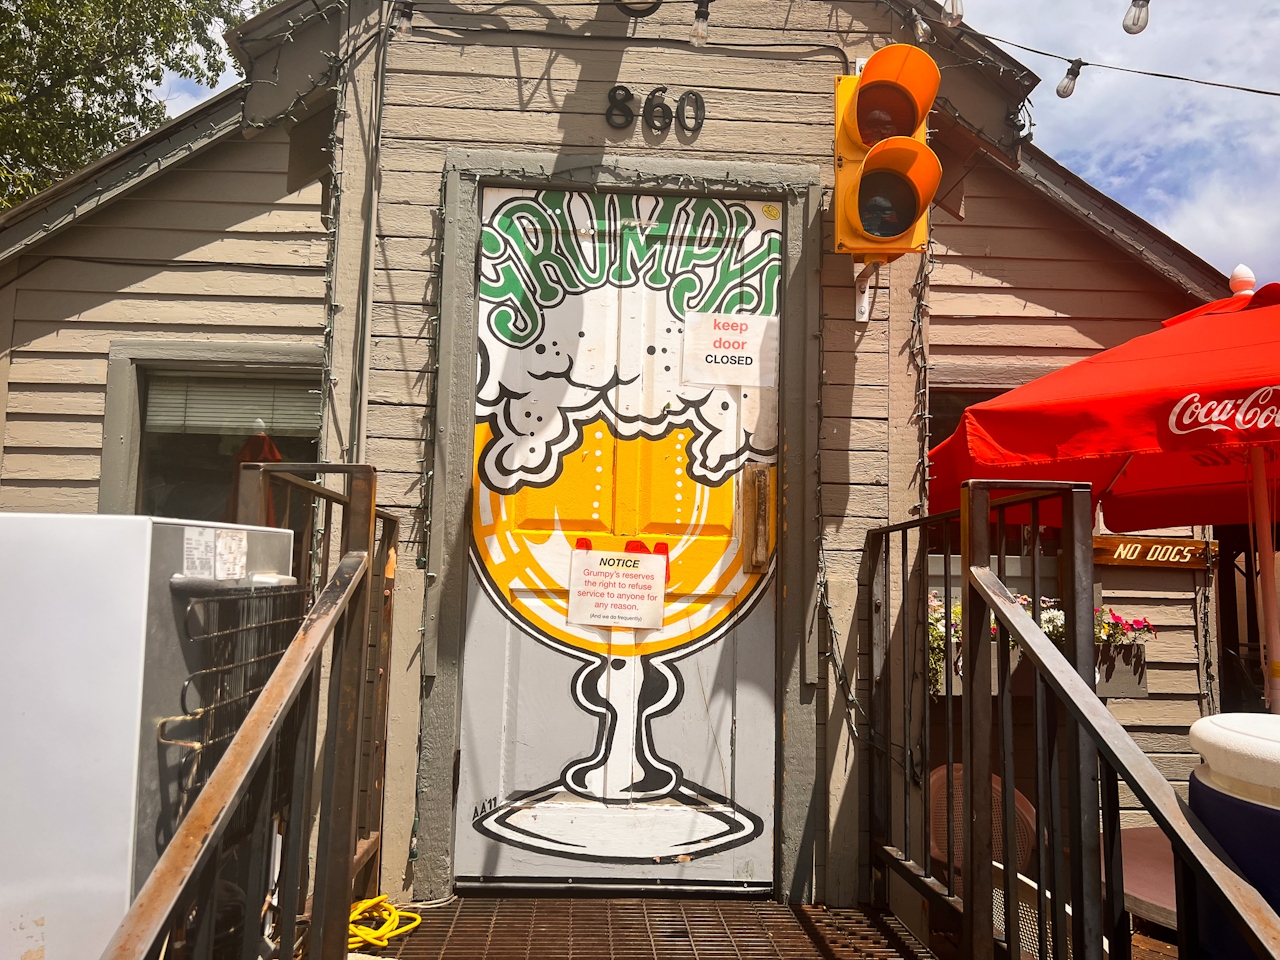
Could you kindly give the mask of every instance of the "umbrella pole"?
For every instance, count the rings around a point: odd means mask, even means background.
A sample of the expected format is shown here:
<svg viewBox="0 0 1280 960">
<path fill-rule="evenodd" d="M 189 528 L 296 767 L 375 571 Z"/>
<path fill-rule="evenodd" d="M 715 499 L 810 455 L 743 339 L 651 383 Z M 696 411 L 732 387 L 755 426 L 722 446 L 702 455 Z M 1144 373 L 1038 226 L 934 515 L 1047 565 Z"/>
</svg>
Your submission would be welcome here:
<svg viewBox="0 0 1280 960">
<path fill-rule="evenodd" d="M 1271 714 L 1280 714 L 1280 613 L 1277 609 L 1277 591 L 1273 534 L 1273 521 L 1271 517 L 1263 449 L 1255 446 L 1250 451 L 1252 475 L 1252 490 L 1258 559 L 1259 582 L 1258 589 L 1263 639 L 1267 650 L 1268 667 L 1266 684 Z"/>
</svg>

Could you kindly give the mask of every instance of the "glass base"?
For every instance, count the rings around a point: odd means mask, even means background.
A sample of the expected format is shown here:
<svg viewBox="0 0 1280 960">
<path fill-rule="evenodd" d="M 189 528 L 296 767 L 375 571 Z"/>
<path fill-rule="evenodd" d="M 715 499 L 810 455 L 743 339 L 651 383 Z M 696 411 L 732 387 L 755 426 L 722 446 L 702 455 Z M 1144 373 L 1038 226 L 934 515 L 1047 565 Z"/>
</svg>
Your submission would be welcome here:
<svg viewBox="0 0 1280 960">
<path fill-rule="evenodd" d="M 473 826 L 491 839 L 531 851 L 572 859 L 614 863 L 678 863 L 718 853 L 746 843 L 763 833 L 762 820 L 698 785 L 685 781 L 668 797 L 643 802 L 611 803 L 585 798 L 567 790 L 563 782 L 557 782 L 513 800 L 481 816 Z"/>
</svg>

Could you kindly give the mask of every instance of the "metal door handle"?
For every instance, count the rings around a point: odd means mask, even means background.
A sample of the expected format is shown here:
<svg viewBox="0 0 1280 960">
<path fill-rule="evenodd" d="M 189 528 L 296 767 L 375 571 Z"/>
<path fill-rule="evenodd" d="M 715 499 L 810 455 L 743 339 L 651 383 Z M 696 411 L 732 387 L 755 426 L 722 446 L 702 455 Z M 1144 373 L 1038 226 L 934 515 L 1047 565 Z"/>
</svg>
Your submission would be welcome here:
<svg viewBox="0 0 1280 960">
<path fill-rule="evenodd" d="M 749 463 L 744 467 L 742 476 L 744 572 L 751 574 L 763 573 L 767 570 L 770 550 L 769 539 L 770 489 L 769 464 Z"/>
</svg>

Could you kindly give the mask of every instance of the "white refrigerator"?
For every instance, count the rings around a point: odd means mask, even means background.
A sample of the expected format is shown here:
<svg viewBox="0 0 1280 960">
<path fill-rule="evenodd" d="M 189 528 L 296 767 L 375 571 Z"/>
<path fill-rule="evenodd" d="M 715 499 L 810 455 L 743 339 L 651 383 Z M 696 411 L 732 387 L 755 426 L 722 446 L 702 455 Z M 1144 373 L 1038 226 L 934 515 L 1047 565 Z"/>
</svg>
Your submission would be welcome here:
<svg viewBox="0 0 1280 960">
<path fill-rule="evenodd" d="M 241 597 L 254 590 L 279 595 L 291 584 L 292 531 L 134 516 L 0 514 L 0 960 L 93 960 L 100 955 L 175 827 L 182 751 L 160 742 L 160 725 L 199 698 L 183 685 L 203 668 L 204 639 L 193 640 L 191 617 L 206 616 L 207 599 L 192 604 L 191 597 Z"/>
</svg>

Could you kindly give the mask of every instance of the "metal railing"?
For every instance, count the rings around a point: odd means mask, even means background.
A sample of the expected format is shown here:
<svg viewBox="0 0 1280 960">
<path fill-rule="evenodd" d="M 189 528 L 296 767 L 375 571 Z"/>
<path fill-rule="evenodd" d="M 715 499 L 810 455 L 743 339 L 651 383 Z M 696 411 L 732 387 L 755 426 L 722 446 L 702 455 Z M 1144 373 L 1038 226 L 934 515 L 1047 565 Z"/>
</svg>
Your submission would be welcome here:
<svg viewBox="0 0 1280 960">
<path fill-rule="evenodd" d="M 1131 924 L 1125 901 L 1121 832 L 1120 779 L 1169 840 L 1174 854 L 1179 956 L 1200 955 L 1198 891 L 1206 891 L 1258 957 L 1280 958 L 1280 918 L 1233 866 L 1221 848 L 1094 692 L 1095 671 L 1091 501 L 1088 484 L 974 481 L 966 484 L 960 510 L 869 532 L 861 583 L 869 598 L 860 623 L 870 641 L 870 824 L 872 847 L 871 899 L 887 908 L 892 873 L 929 901 L 929 925 L 969 959 L 1027 956 L 1047 960 L 1129 960 Z"/>
<path fill-rule="evenodd" d="M 366 465 L 242 464 L 238 485 L 238 522 L 260 525 L 289 525 L 292 509 L 276 511 L 277 490 L 297 499 L 307 537 L 298 582 L 320 581 L 298 631 L 254 696 L 246 715 L 202 786 L 102 956 L 106 960 L 203 960 L 310 957 L 331 960 L 346 956 L 350 903 L 376 890 L 380 846 L 389 666 L 398 522 L 394 515 L 375 509 L 375 471 Z M 302 478 L 326 474 L 346 476 L 345 495 Z M 322 652 L 333 641 L 328 675 L 322 671 Z M 310 876 L 313 819 L 315 876 Z"/>
</svg>

